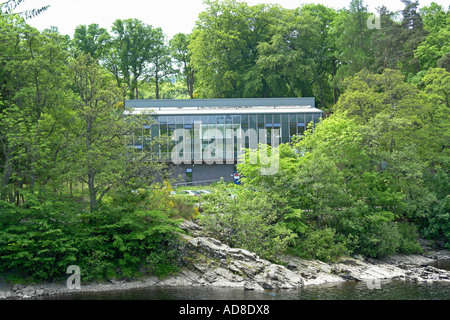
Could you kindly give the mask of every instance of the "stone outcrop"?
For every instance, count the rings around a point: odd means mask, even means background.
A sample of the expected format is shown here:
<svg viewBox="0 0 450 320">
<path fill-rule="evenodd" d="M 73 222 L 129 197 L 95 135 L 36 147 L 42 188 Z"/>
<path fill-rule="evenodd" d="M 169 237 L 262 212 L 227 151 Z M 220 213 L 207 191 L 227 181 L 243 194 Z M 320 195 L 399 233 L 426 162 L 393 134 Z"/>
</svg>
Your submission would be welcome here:
<svg viewBox="0 0 450 320">
<path fill-rule="evenodd" d="M 286 267 L 272 264 L 243 249 L 235 249 L 227 246 L 215 239 L 201 237 L 201 230 L 198 225 L 191 222 L 185 222 L 181 227 L 193 237 L 186 237 L 186 256 L 191 258 L 186 260 L 191 280 L 183 283 L 218 286 L 239 287 L 258 289 L 290 289 L 302 286 L 314 285 L 347 281 L 365 281 L 386 279 L 424 282 L 437 281 L 450 281 L 450 271 L 436 268 L 428 265 L 437 260 L 450 260 L 450 251 L 433 251 L 424 244 L 427 254 L 399 254 L 383 259 L 343 258 L 334 263 L 325 263 L 321 261 L 301 259 L 297 257 L 287 256 L 283 258 Z M 172 279 L 175 283 L 180 280 Z M 195 281 L 193 274 L 197 276 Z"/>
<path fill-rule="evenodd" d="M 360 259 L 350 258 L 344 258 L 334 263 L 326 263 L 315 260 L 306 260 L 293 257 L 286 257 L 284 261 L 288 261 L 288 267 L 295 270 L 303 277 L 306 286 L 311 285 L 348 281 L 366 281 L 387 279 L 390 280 L 400 280 L 420 282 L 442 281 L 445 282 L 450 281 L 450 272 L 446 270 L 436 268 L 427 264 L 433 263 L 435 259 L 425 257 L 421 255 L 408 255 L 406 260 L 402 260 L 401 257 L 395 257 L 391 260 L 373 260 L 365 261 Z M 442 256 L 441 259 L 450 259 L 450 257 Z"/>
<path fill-rule="evenodd" d="M 291 270 L 284 266 L 275 264 L 260 258 L 255 254 L 243 249 L 231 248 L 215 239 L 204 237 L 187 237 L 186 235 L 185 240 L 186 244 L 184 258 L 186 269 L 177 276 L 163 281 L 162 280 L 161 285 L 169 285 L 178 286 L 182 285 L 197 286 L 208 286 L 241 288 L 251 290 L 278 289 L 296 289 L 304 286 L 304 281 L 301 275 L 296 272 Z"/>
</svg>

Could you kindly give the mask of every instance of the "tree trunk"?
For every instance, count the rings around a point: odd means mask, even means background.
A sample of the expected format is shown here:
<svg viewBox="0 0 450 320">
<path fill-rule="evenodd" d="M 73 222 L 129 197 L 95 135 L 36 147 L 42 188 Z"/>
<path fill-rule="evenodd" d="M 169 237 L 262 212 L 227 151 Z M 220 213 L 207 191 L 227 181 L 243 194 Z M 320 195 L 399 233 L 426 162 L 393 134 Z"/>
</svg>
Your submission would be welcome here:
<svg viewBox="0 0 450 320">
<path fill-rule="evenodd" d="M 193 91 L 194 78 L 193 71 L 189 72 L 187 72 L 186 77 L 186 83 L 188 92 L 191 99 L 194 99 L 193 93 L 194 89 Z"/>
<path fill-rule="evenodd" d="M 90 207 L 90 211 L 93 211 L 97 209 L 98 205 L 97 198 L 96 199 L 97 194 L 94 181 L 94 175 L 93 170 L 94 169 L 90 168 L 88 170 L 88 185 L 89 193 Z"/>
<path fill-rule="evenodd" d="M 157 73 L 155 75 L 155 86 L 156 92 L 155 90 L 156 95 L 156 99 L 158 100 L 160 99 L 159 94 L 159 79 Z"/>
</svg>

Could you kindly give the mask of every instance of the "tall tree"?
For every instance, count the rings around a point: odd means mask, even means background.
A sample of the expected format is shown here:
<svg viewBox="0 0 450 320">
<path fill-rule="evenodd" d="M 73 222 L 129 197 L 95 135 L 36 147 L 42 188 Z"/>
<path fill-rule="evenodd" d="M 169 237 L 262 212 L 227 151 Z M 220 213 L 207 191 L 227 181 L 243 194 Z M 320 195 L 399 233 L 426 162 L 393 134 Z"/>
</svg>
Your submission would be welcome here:
<svg viewBox="0 0 450 320">
<path fill-rule="evenodd" d="M 194 93 L 195 71 L 192 66 L 191 59 L 192 53 L 190 52 L 189 45 L 191 41 L 191 36 L 187 34 L 181 33 L 177 33 L 169 42 L 172 56 L 179 65 L 180 72 L 185 80 L 187 90 L 191 99 L 195 98 L 194 97 Z"/>
<path fill-rule="evenodd" d="M 88 186 L 90 210 L 96 210 L 104 196 L 112 189 L 135 187 L 139 187 L 161 181 L 165 175 L 166 164 L 154 161 L 155 155 L 151 153 L 151 146 L 146 146 L 149 150 L 142 151 L 134 148 L 138 139 L 141 139 L 140 144 L 144 146 L 143 135 L 144 128 L 152 124 L 149 114 L 128 115 L 128 110 L 124 110 L 122 90 L 115 85 L 114 77 L 95 60 L 87 54 L 73 60 L 71 64 L 72 76 L 75 95 L 72 101 L 73 110 L 71 114 L 72 124 L 68 125 L 66 133 L 62 143 L 67 146 L 61 156 L 67 165 L 67 174 L 74 179 L 80 179 Z"/>
<path fill-rule="evenodd" d="M 403 18 L 401 23 L 402 31 L 401 44 L 402 56 L 399 62 L 400 69 L 406 74 L 411 76 L 417 74 L 422 68 L 418 59 L 414 56 L 414 52 L 425 39 L 428 32 L 424 30 L 422 18 L 419 12 L 418 1 L 402 0 L 406 7 L 402 11 L 402 16 Z"/>
<path fill-rule="evenodd" d="M 41 33 L 27 24 L 21 19 L 16 19 L 8 16 L 4 19 L 0 17 L 1 42 L 0 49 L 1 54 L 0 65 L 1 78 L 0 83 L 1 101 L 0 138 L 2 153 L 0 157 L 1 163 L 1 181 L 0 192 L 3 199 L 13 196 L 18 202 L 19 196 L 23 197 L 26 190 L 33 192 L 53 178 L 52 161 L 54 153 L 58 149 L 56 136 L 60 126 L 59 119 L 63 119 L 67 110 L 68 91 L 67 87 L 67 39 L 53 30 L 47 30 Z"/>
<path fill-rule="evenodd" d="M 319 19 L 313 16 L 310 11 L 305 10 L 302 14 L 297 11 L 286 11 L 284 17 L 275 28 L 274 34 L 270 40 L 271 41 L 263 42 L 258 46 L 258 58 L 256 64 L 259 68 L 259 72 L 263 75 L 266 84 L 268 88 L 269 96 L 311 96 L 317 64 L 315 58 L 316 53 L 319 49 L 320 29 L 320 23 Z"/>
<path fill-rule="evenodd" d="M 100 60 L 104 59 L 110 44 L 111 37 L 105 28 L 100 28 L 98 24 L 90 24 L 89 26 L 83 25 L 77 26 L 73 37 L 72 42 L 73 46 L 83 54 L 88 54 L 95 59 Z"/>
<path fill-rule="evenodd" d="M 251 7 L 245 3 L 231 0 L 221 2 L 216 0 L 212 1 L 209 0 L 205 2 L 208 6 L 207 10 L 199 14 L 189 47 L 192 53 L 192 64 L 196 72 L 197 90 L 200 98 L 214 98 L 252 96 L 264 96 L 263 92 L 248 83 L 260 82 L 261 78 L 256 70 L 250 70 L 255 64 L 258 55 L 257 47 L 259 43 L 269 39 L 268 33 L 272 21 L 276 21 L 279 16 L 277 7 L 262 5 Z"/>
<path fill-rule="evenodd" d="M 348 9 L 341 9 L 332 24 L 332 33 L 336 40 L 337 56 L 339 60 L 339 67 L 335 79 L 338 84 L 344 79 L 355 74 L 364 68 L 371 66 L 373 62 L 373 54 L 370 42 L 371 37 L 375 30 L 367 28 L 367 21 L 371 15 L 367 12 L 367 7 L 362 0 L 352 0 Z"/>
<path fill-rule="evenodd" d="M 143 80 L 152 58 L 155 48 L 160 40 L 159 37 L 159 31 L 151 26 L 146 24 L 139 20 L 135 19 L 128 19 L 124 20 L 118 19 L 113 23 L 112 30 L 113 37 L 111 45 L 111 50 L 109 51 L 106 65 L 111 72 L 115 75 L 118 86 L 126 85 L 128 92 L 129 99 L 139 99 L 139 81 Z"/>
<path fill-rule="evenodd" d="M 337 12 L 333 9 L 320 4 L 310 4 L 308 5 L 303 5 L 300 9 L 302 13 L 310 12 L 312 16 L 318 18 L 320 22 L 319 29 L 320 36 L 317 47 L 313 53 L 315 70 L 313 71 L 314 77 L 314 96 L 318 98 L 318 106 L 326 111 L 331 109 L 332 104 L 336 102 L 336 98 L 333 94 L 335 90 L 331 90 L 331 86 L 333 85 L 333 78 L 335 77 L 337 70 L 337 64 L 338 60 L 336 54 L 335 40 L 331 33 L 331 25 L 337 16 Z"/>
<path fill-rule="evenodd" d="M 418 60 L 422 70 L 438 67 L 439 60 L 444 58 L 446 54 L 450 54 L 450 41 L 448 40 L 450 35 L 450 11 L 445 12 L 442 7 L 433 2 L 430 6 L 420 9 L 420 14 L 423 20 L 424 28 L 428 33 L 425 40 L 420 44 L 414 52 L 414 57 Z"/>
<path fill-rule="evenodd" d="M 76 173 L 81 180 L 88 185 L 90 209 L 95 210 L 103 197 L 113 186 L 117 184 L 121 177 L 125 163 L 122 155 L 126 155 L 126 145 L 124 139 L 124 129 L 122 119 L 120 115 L 122 111 L 119 106 L 122 101 L 122 94 L 113 81 L 112 77 L 103 70 L 93 58 L 88 55 L 83 55 L 72 62 L 71 67 L 73 74 L 73 84 L 77 95 L 73 103 L 74 112 L 73 120 L 78 125 L 71 127 L 72 132 L 68 133 L 66 143 L 68 147 L 66 151 L 70 153 L 71 165 L 71 171 Z"/>
<path fill-rule="evenodd" d="M 372 70 L 381 71 L 385 68 L 396 69 L 398 68 L 398 64 L 402 54 L 401 43 L 401 37 L 402 31 L 400 23 L 396 21 L 396 13 L 389 11 L 386 7 L 382 6 L 379 10 L 380 20 L 380 28 L 375 31 L 371 38 L 371 44 L 373 47 L 375 59 L 373 64 L 371 67 Z"/>
<path fill-rule="evenodd" d="M 153 81 L 155 84 L 155 93 L 156 99 L 160 99 L 160 82 L 170 76 L 174 75 L 175 72 L 172 66 L 173 61 L 170 53 L 170 49 L 166 42 L 166 38 L 161 28 L 156 28 L 153 33 L 154 41 L 153 49 L 151 52 L 150 63 L 146 71 L 147 75 L 146 77 L 147 81 Z"/>
</svg>

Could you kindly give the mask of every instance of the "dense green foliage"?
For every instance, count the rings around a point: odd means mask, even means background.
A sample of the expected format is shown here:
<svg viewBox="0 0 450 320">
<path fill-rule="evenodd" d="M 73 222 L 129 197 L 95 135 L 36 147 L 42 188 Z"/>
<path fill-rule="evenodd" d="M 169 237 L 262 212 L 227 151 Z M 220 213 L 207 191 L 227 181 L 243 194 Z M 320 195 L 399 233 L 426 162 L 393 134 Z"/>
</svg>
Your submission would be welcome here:
<svg viewBox="0 0 450 320">
<path fill-rule="evenodd" d="M 140 273 L 148 273 L 162 276 L 176 270 L 177 229 L 174 217 L 186 215 L 186 210 L 174 210 L 174 202 L 169 201 L 167 192 L 151 191 L 138 200 L 131 190 L 139 187 L 157 187 L 156 181 L 162 181 L 167 173 L 165 164 L 152 161 L 152 155 L 147 152 L 136 152 L 127 146 L 135 131 L 150 123 L 146 114 L 129 121 L 123 116 L 123 104 L 126 87 L 119 87 L 114 76 L 93 57 L 75 48 L 81 41 L 83 32 L 78 31 L 76 45 L 53 29 L 40 32 L 26 24 L 24 20 L 11 15 L 0 16 L 0 163 L 0 272 L 36 280 L 52 279 L 63 276 L 67 267 L 74 264 L 80 266 L 84 281 L 113 277 L 130 277 Z M 87 35 L 102 33 L 97 28 L 89 28 Z"/>
<path fill-rule="evenodd" d="M 380 20 L 379 28 L 368 25 L 372 15 L 362 0 L 352 0 L 347 8 L 336 10 L 320 4 L 307 4 L 295 9 L 285 9 L 278 5 L 262 4 L 253 6 L 234 0 L 218 1 L 210 0 L 206 11 L 200 14 L 190 38 L 190 62 L 195 73 L 195 93 L 199 98 L 316 96 L 318 107 L 330 112 L 344 89 L 343 82 L 364 68 L 376 73 L 386 68 L 399 70 L 411 81 L 418 82 L 430 67 L 448 68 L 449 52 L 448 30 L 450 13 L 435 3 L 419 9 L 417 1 L 404 0 L 405 8 L 399 12 L 391 12 L 382 6 L 376 15 Z"/>
<path fill-rule="evenodd" d="M 117 278 L 129 278 L 147 274 L 164 276 L 177 271 L 178 263 L 179 244 L 176 233 L 180 231 L 177 227 L 177 221 L 169 218 L 172 208 L 163 202 L 157 207 L 153 204 L 155 199 L 163 199 L 164 195 L 156 190 L 136 195 L 125 196 L 119 195 L 112 197 L 107 205 L 103 205 L 99 211 L 91 212 L 84 212 L 81 205 L 77 205 L 73 200 L 64 200 L 57 197 L 43 201 L 36 199 L 27 201 L 26 207 L 20 207 L 4 202 L 0 203 L 1 214 L 0 219 L 0 270 L 7 273 L 10 277 L 29 277 L 34 280 L 64 279 L 67 266 L 76 265 L 80 267 L 83 281 Z"/>
<path fill-rule="evenodd" d="M 295 220 L 294 214 L 284 214 L 275 209 L 279 204 L 265 194 L 254 190 L 248 190 L 237 187 L 231 188 L 224 183 L 220 183 L 216 188 L 214 194 L 205 196 L 204 212 L 201 221 L 205 229 L 214 237 L 233 247 L 245 248 L 262 256 L 271 259 L 276 259 L 279 255 L 287 250 L 288 246 L 297 235 L 286 225 L 291 220 Z M 283 213 L 287 210 L 283 208 Z"/>
<path fill-rule="evenodd" d="M 239 167 L 245 187 L 255 193 L 252 201 L 271 204 L 266 210 L 274 213 L 271 219 L 263 218 L 258 226 L 261 230 L 276 227 L 295 211 L 295 225 L 290 224 L 284 235 L 290 239 L 288 250 L 301 256 L 330 260 L 344 254 L 358 254 L 375 257 L 401 252 L 420 252 L 418 236 L 449 246 L 450 232 L 448 163 L 450 70 L 448 66 L 449 45 L 448 30 L 449 11 L 434 3 L 419 9 L 417 2 L 404 0 L 405 8 L 397 14 L 382 7 L 379 12 L 380 23 L 378 28 L 369 28 L 367 22 L 371 15 L 362 1 L 353 0 L 347 9 L 335 10 L 319 5 L 305 5 L 295 10 L 287 10 L 277 6 L 250 6 L 234 1 L 209 1 L 210 8 L 201 15 L 191 40 L 192 60 L 198 76 L 197 91 L 201 97 L 275 96 L 317 96 L 319 107 L 331 113 L 314 131 L 310 130 L 292 146 L 284 145 L 279 147 L 280 160 L 278 173 L 274 175 L 261 175 L 262 164 L 249 164 L 249 156 Z M 224 228 L 231 228 L 232 222 L 243 217 L 228 218 L 228 203 L 217 208 L 206 210 L 208 223 L 217 219 Z M 240 52 L 242 56 L 222 54 L 226 42 L 229 52 Z M 269 235 L 260 237 L 261 243 L 272 241 Z M 230 242 L 236 236 L 220 233 Z M 214 212 L 222 212 L 221 218 L 214 217 Z M 258 36 L 257 45 L 250 41 Z M 233 31 L 225 34 L 225 28 Z"/>
<path fill-rule="evenodd" d="M 419 252 L 418 235 L 449 244 L 448 187 L 448 150 L 445 146 L 450 133 L 448 109 L 445 100 L 433 105 L 432 112 L 427 102 L 431 95 L 423 93 L 432 91 L 447 92 L 449 73 L 442 69 L 430 69 L 424 79 L 434 79 L 433 83 L 426 80 L 422 90 L 418 90 L 414 85 L 406 83 L 399 72 L 387 69 L 379 75 L 363 70 L 347 81 L 347 89 L 336 106 L 335 114 L 322 121 L 314 130 L 310 129 L 292 146 L 280 146 L 280 169 L 276 175 L 261 175 L 260 164 L 250 164 L 248 160 L 239 165 L 245 186 L 257 189 L 274 198 L 288 199 L 287 206 L 302 211 L 302 223 L 307 226 L 298 233 L 298 244 L 293 247 L 300 255 L 305 254 L 316 257 L 331 256 L 333 251 L 341 253 L 344 248 L 350 253 L 374 257 L 389 255 L 398 252 Z M 318 246 L 318 240 L 323 251 L 328 247 L 331 252 L 327 254 L 312 249 Z M 440 117 L 432 117 L 435 111 Z M 430 124 L 428 116 L 433 118 Z"/>
</svg>

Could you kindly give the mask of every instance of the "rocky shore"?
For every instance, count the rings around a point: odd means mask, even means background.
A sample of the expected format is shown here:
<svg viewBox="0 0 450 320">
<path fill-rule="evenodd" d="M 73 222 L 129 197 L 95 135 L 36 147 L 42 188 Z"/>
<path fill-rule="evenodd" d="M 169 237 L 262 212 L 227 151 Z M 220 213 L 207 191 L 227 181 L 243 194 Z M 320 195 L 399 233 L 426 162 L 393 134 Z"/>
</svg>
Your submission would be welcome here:
<svg viewBox="0 0 450 320">
<path fill-rule="evenodd" d="M 326 263 L 315 260 L 309 260 L 285 256 L 282 264 L 274 264 L 259 257 L 255 254 L 243 249 L 231 248 L 215 239 L 201 236 L 197 231 L 196 225 L 187 223 L 183 226 L 190 234 L 183 236 L 186 245 L 183 254 L 183 262 L 185 266 L 178 275 L 163 279 L 150 277 L 136 281 L 111 281 L 107 283 L 100 283 L 82 284 L 80 289 L 68 289 L 65 283 L 30 285 L 16 284 L 12 286 L 0 283 L 0 299 L 27 299 L 41 296 L 63 294 L 74 292 L 94 292 L 116 290 L 125 290 L 155 286 L 202 286 L 236 288 L 241 288 L 245 290 L 293 290 L 306 286 L 347 281 L 372 281 L 386 279 L 420 282 L 428 282 L 437 281 L 450 282 L 450 271 L 434 267 L 429 264 L 437 261 L 450 260 L 450 252 L 427 250 L 425 254 L 405 255 L 398 255 L 383 259 L 343 258 L 334 263 Z"/>
</svg>

